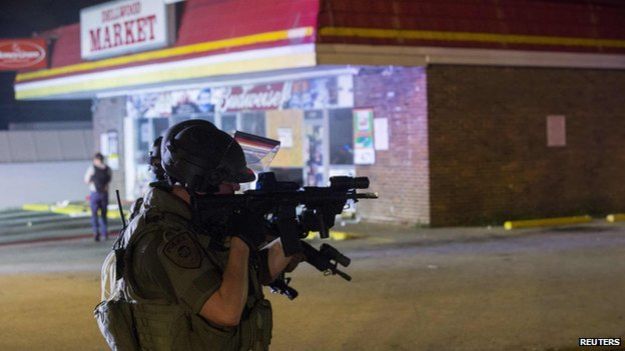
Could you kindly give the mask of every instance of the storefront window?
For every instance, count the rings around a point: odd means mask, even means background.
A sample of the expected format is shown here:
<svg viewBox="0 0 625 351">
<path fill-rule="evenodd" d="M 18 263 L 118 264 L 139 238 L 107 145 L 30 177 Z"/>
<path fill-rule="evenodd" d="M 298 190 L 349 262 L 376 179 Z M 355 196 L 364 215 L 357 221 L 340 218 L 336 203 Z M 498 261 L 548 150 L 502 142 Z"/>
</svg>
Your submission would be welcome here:
<svg viewBox="0 0 625 351">
<path fill-rule="evenodd" d="M 333 109 L 329 111 L 329 122 L 331 126 L 329 130 L 330 142 L 330 164 L 335 165 L 352 165 L 354 161 L 353 156 L 353 118 L 352 109 Z"/>
<path fill-rule="evenodd" d="M 153 141 L 165 131 L 169 126 L 169 118 L 142 118 L 137 120 L 137 134 L 136 139 L 138 144 L 136 161 L 140 164 L 147 163 L 148 161 L 148 153 L 151 148 Z"/>
<path fill-rule="evenodd" d="M 347 75 L 339 77 L 325 77 L 305 78 L 282 82 L 256 84 L 252 86 L 228 85 L 221 87 L 192 88 L 132 95 L 128 97 L 127 104 L 128 127 L 125 133 L 129 140 L 126 159 L 132 161 L 125 165 L 130 179 L 136 179 L 136 183 L 127 186 L 127 193 L 140 196 L 142 186 L 149 177 L 147 169 L 148 155 L 154 139 L 161 135 L 168 127 L 189 119 L 202 119 L 210 122 L 220 129 L 232 135 L 238 130 L 252 134 L 280 140 L 282 147 L 273 163 L 272 169 L 278 173 L 279 179 L 295 181 L 304 185 L 325 187 L 329 176 L 353 171 L 353 100 L 352 77 Z"/>
<path fill-rule="evenodd" d="M 215 115 L 211 113 L 212 114 L 203 114 L 197 117 L 199 119 L 205 120 L 210 122 L 214 124 L 216 124 L 215 119 Z"/>
<path fill-rule="evenodd" d="M 186 115 L 175 115 L 170 118 L 170 122 L 169 126 L 175 125 L 176 124 L 193 118 L 194 119 L 200 119 L 208 121 L 214 124 L 215 124 L 215 117 L 213 113 L 206 113 L 208 114 Z"/>
<path fill-rule="evenodd" d="M 225 115 L 221 115 L 221 124 L 220 129 L 232 135 L 236 132 L 237 128 L 237 118 L 236 114 L 223 114 Z"/>
<path fill-rule="evenodd" d="M 129 191 L 127 187 L 128 194 L 135 198 L 141 196 L 147 187 L 149 181 L 153 178 L 148 169 L 149 155 L 153 142 L 159 136 L 169 127 L 170 118 L 139 118 L 132 120 L 132 139 L 135 146 L 131 155 L 135 165 L 134 171 L 130 173 L 127 182 L 133 182 Z"/>
<path fill-rule="evenodd" d="M 266 136 L 265 119 L 265 111 L 254 111 L 252 112 L 245 112 L 241 114 L 241 131 L 252 134 L 262 136 Z"/>
</svg>

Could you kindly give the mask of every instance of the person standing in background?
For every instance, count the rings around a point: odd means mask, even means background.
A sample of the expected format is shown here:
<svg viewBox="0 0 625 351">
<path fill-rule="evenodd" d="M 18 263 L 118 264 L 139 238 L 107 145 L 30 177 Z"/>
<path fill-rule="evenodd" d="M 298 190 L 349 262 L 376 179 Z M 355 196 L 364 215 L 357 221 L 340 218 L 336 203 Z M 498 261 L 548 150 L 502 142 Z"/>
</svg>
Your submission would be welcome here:
<svg viewBox="0 0 625 351">
<path fill-rule="evenodd" d="M 89 185 L 90 195 L 90 206 L 92 213 L 91 219 L 94 236 L 94 241 L 100 241 L 100 236 L 103 236 L 105 240 L 108 239 L 107 222 L 108 190 L 109 184 L 112 178 L 112 171 L 104 161 L 104 156 L 99 152 L 94 155 L 92 164 L 87 170 L 84 177 L 85 183 Z M 100 218 L 98 218 L 98 210 L 100 210 Z"/>
</svg>

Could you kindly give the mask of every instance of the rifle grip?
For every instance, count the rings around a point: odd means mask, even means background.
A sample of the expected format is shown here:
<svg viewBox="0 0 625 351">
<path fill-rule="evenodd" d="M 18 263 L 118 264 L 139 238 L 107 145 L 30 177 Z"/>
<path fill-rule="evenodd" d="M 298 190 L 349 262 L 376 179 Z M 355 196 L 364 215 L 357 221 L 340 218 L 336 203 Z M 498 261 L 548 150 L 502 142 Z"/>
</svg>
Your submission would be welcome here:
<svg viewBox="0 0 625 351">
<path fill-rule="evenodd" d="M 281 206 L 278 211 L 278 219 L 277 223 L 278 231 L 283 246 L 283 250 L 286 257 L 292 256 L 292 255 L 303 251 L 303 249 L 299 238 L 300 230 L 297 223 L 295 207 Z"/>
<path fill-rule="evenodd" d="M 288 257 L 298 253 L 302 252 L 303 250 L 300 240 L 296 236 L 290 235 L 283 235 L 281 230 L 280 230 L 281 240 L 283 246 L 283 250 L 286 257 Z"/>
</svg>

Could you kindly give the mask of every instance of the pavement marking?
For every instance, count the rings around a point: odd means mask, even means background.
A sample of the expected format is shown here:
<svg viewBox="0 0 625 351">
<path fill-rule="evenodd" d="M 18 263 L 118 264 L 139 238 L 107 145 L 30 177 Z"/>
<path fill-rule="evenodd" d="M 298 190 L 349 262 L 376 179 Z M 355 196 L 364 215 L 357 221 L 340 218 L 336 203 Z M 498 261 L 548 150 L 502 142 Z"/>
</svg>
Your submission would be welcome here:
<svg viewBox="0 0 625 351">
<path fill-rule="evenodd" d="M 350 233 L 341 231 L 330 231 L 329 235 L 329 239 L 336 241 L 350 240 L 352 239 L 361 238 L 362 236 L 354 233 Z M 306 238 L 304 239 L 309 240 L 319 238 L 319 233 L 315 232 L 309 232 Z"/>
<path fill-rule="evenodd" d="M 625 221 L 625 214 L 621 213 L 616 213 L 618 214 L 611 214 L 606 216 L 606 219 L 607 221 L 612 223 L 621 221 Z"/>
<path fill-rule="evenodd" d="M 575 224 L 588 223 L 592 222 L 592 218 L 588 215 L 581 216 L 563 217 L 553 218 L 549 218 L 528 220 L 510 221 L 506 221 L 504 224 L 504 228 L 508 230 L 524 228 L 545 227 L 568 225 Z"/>
<path fill-rule="evenodd" d="M 66 215 L 73 217 L 91 216 L 91 208 L 86 204 L 51 205 L 47 204 L 36 204 L 23 204 L 22 209 L 26 211 L 41 212 L 49 212 Z M 107 219 L 119 219 L 120 217 L 118 206 L 114 204 L 110 204 L 107 209 Z"/>
<path fill-rule="evenodd" d="M 26 211 L 45 212 L 51 211 L 50 210 L 50 206 L 45 204 L 26 204 L 22 206 L 22 209 Z"/>
</svg>

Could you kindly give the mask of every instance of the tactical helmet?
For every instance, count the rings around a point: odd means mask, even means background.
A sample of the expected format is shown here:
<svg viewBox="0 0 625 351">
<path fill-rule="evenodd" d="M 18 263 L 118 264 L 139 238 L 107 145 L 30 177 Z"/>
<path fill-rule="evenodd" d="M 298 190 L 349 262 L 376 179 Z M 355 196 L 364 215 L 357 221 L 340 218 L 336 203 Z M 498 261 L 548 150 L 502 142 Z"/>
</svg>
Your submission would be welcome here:
<svg viewBox="0 0 625 351">
<path fill-rule="evenodd" d="M 230 135 L 220 130 L 208 121 L 195 119 L 182 122 L 170 127 L 165 133 L 161 147 L 161 165 L 171 181 L 176 181 L 181 183 L 190 190 L 198 192 L 214 192 L 219 184 L 225 181 L 239 183 L 249 182 L 255 180 L 254 172 L 246 166 L 245 156 L 241 147 Z"/>
</svg>

